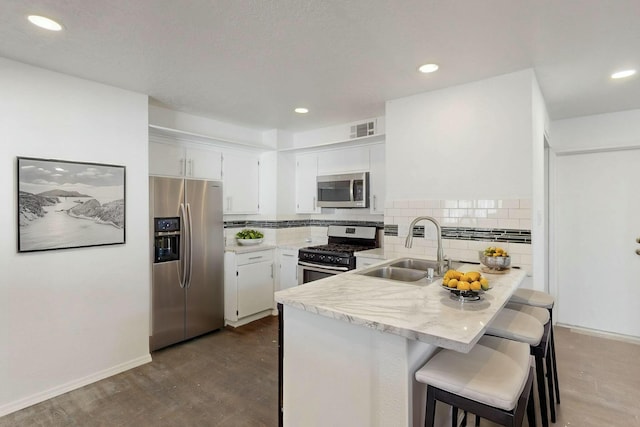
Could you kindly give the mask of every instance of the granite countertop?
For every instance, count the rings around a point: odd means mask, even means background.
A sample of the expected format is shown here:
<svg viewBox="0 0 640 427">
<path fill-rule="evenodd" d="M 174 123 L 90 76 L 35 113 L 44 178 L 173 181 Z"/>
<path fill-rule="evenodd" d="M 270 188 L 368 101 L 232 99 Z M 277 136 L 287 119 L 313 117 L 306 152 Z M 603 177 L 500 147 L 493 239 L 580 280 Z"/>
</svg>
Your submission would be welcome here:
<svg viewBox="0 0 640 427">
<path fill-rule="evenodd" d="M 258 244 L 260 245 L 244 246 L 226 246 L 224 250 L 227 252 L 234 252 L 238 254 L 255 252 L 264 250 L 275 249 L 276 247 L 275 245 L 265 244 Z"/>
<path fill-rule="evenodd" d="M 450 292 L 442 287 L 442 279 L 437 279 L 430 283 L 424 278 L 420 285 L 360 275 L 356 272 L 372 268 L 366 267 L 277 292 L 275 296 L 276 301 L 285 305 L 339 320 L 462 352 L 468 352 L 484 333 L 486 326 L 506 303 L 515 289 L 519 286 L 525 276 L 525 272 L 514 268 L 505 274 L 482 274 L 490 280 L 491 289 L 483 294 L 481 301 L 461 303 L 450 298 Z M 456 267 L 461 271 L 479 271 L 479 265 L 463 264 Z"/>
<path fill-rule="evenodd" d="M 374 248 L 376 249 L 372 249 L 361 251 L 357 251 L 353 253 L 357 257 L 359 256 L 364 257 L 383 260 L 387 258 L 385 256 L 385 252 L 384 248 Z"/>
</svg>

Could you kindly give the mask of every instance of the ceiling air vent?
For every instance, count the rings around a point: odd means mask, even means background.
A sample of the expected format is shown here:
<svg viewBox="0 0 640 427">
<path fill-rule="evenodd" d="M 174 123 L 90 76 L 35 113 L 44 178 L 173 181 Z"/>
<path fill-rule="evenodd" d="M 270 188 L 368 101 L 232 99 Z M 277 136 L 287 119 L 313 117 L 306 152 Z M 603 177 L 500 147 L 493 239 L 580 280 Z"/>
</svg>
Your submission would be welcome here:
<svg viewBox="0 0 640 427">
<path fill-rule="evenodd" d="M 350 130 L 350 138 L 356 138 L 368 136 L 375 134 L 375 121 L 370 121 L 362 123 L 359 124 L 351 125 Z"/>
</svg>

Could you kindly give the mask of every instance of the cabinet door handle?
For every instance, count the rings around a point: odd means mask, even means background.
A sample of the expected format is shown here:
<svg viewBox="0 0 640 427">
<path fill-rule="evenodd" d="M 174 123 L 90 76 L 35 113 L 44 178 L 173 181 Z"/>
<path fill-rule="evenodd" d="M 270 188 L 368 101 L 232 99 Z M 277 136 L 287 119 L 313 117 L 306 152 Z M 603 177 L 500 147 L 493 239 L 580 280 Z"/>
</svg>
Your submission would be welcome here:
<svg viewBox="0 0 640 427">
<path fill-rule="evenodd" d="M 373 210 L 376 211 L 377 209 L 377 198 L 374 194 L 373 196 Z"/>
<path fill-rule="evenodd" d="M 281 254 L 282 256 L 293 257 L 293 255 L 291 254 Z"/>
<path fill-rule="evenodd" d="M 185 159 L 183 158 L 182 157 L 179 161 L 180 164 L 179 169 L 179 175 L 186 175 L 186 170 Z"/>
<path fill-rule="evenodd" d="M 188 161 L 189 167 L 189 176 L 193 176 L 193 159 L 189 159 Z"/>
<path fill-rule="evenodd" d="M 271 267 L 271 278 L 274 278 L 274 265 L 272 262 Z"/>
<path fill-rule="evenodd" d="M 249 260 L 255 260 L 260 259 L 263 257 L 261 256 L 257 256 L 255 257 L 249 257 Z"/>
<path fill-rule="evenodd" d="M 313 197 L 313 210 L 316 210 L 317 208 L 316 197 Z"/>
</svg>

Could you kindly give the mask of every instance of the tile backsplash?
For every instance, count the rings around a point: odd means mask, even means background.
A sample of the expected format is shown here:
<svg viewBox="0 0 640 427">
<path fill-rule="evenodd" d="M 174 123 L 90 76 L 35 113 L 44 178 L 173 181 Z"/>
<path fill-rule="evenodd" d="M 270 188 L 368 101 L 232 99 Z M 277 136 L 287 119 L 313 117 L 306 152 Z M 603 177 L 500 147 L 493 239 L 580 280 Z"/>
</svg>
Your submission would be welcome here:
<svg viewBox="0 0 640 427">
<path fill-rule="evenodd" d="M 257 228 L 265 234 L 265 243 L 282 245 L 305 242 L 316 245 L 326 243 L 328 226 L 332 224 L 350 225 L 354 224 L 384 227 L 384 238 L 381 243 L 387 251 L 403 256 L 421 255 L 435 258 L 437 250 L 435 227 L 424 221 L 418 223 L 415 228 L 412 248 L 405 248 L 404 244 L 411 221 L 419 216 L 432 216 L 439 222 L 442 228 L 444 253 L 451 259 L 478 262 L 478 251 L 489 246 L 500 246 L 509 252 L 512 258 L 512 265 L 531 271 L 532 263 L 531 240 L 531 199 L 490 199 L 466 200 L 403 200 L 387 201 L 383 222 L 381 216 L 368 216 L 356 211 L 350 214 L 316 215 L 302 219 L 296 216 L 286 219 L 244 220 L 237 218 L 224 222 L 227 245 L 235 245 L 235 233 L 243 228 Z"/>
<path fill-rule="evenodd" d="M 437 241 L 435 229 L 428 221 L 420 221 L 415 229 L 412 248 L 405 248 L 404 244 L 412 220 L 420 216 L 431 216 L 439 222 L 442 228 L 444 253 L 451 259 L 478 262 L 478 251 L 489 246 L 499 246 L 510 252 L 512 259 L 512 265 L 531 271 L 532 262 L 531 247 L 531 199 L 480 199 L 478 200 L 394 200 L 386 202 L 384 219 L 385 229 L 384 245 L 387 250 L 406 255 L 416 254 L 436 257 Z"/>
</svg>

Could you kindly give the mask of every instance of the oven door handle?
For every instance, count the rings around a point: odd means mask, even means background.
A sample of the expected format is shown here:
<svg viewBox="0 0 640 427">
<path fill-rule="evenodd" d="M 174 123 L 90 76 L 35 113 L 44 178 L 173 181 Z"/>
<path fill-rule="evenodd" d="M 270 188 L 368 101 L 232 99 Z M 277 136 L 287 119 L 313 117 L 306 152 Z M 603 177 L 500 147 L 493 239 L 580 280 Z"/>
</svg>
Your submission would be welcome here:
<svg viewBox="0 0 640 427">
<path fill-rule="evenodd" d="M 315 268 L 327 270 L 342 271 L 347 271 L 350 269 L 347 267 L 341 267 L 322 265 L 315 264 L 302 261 L 298 261 L 298 265 L 306 267 L 310 267 Z"/>
</svg>

